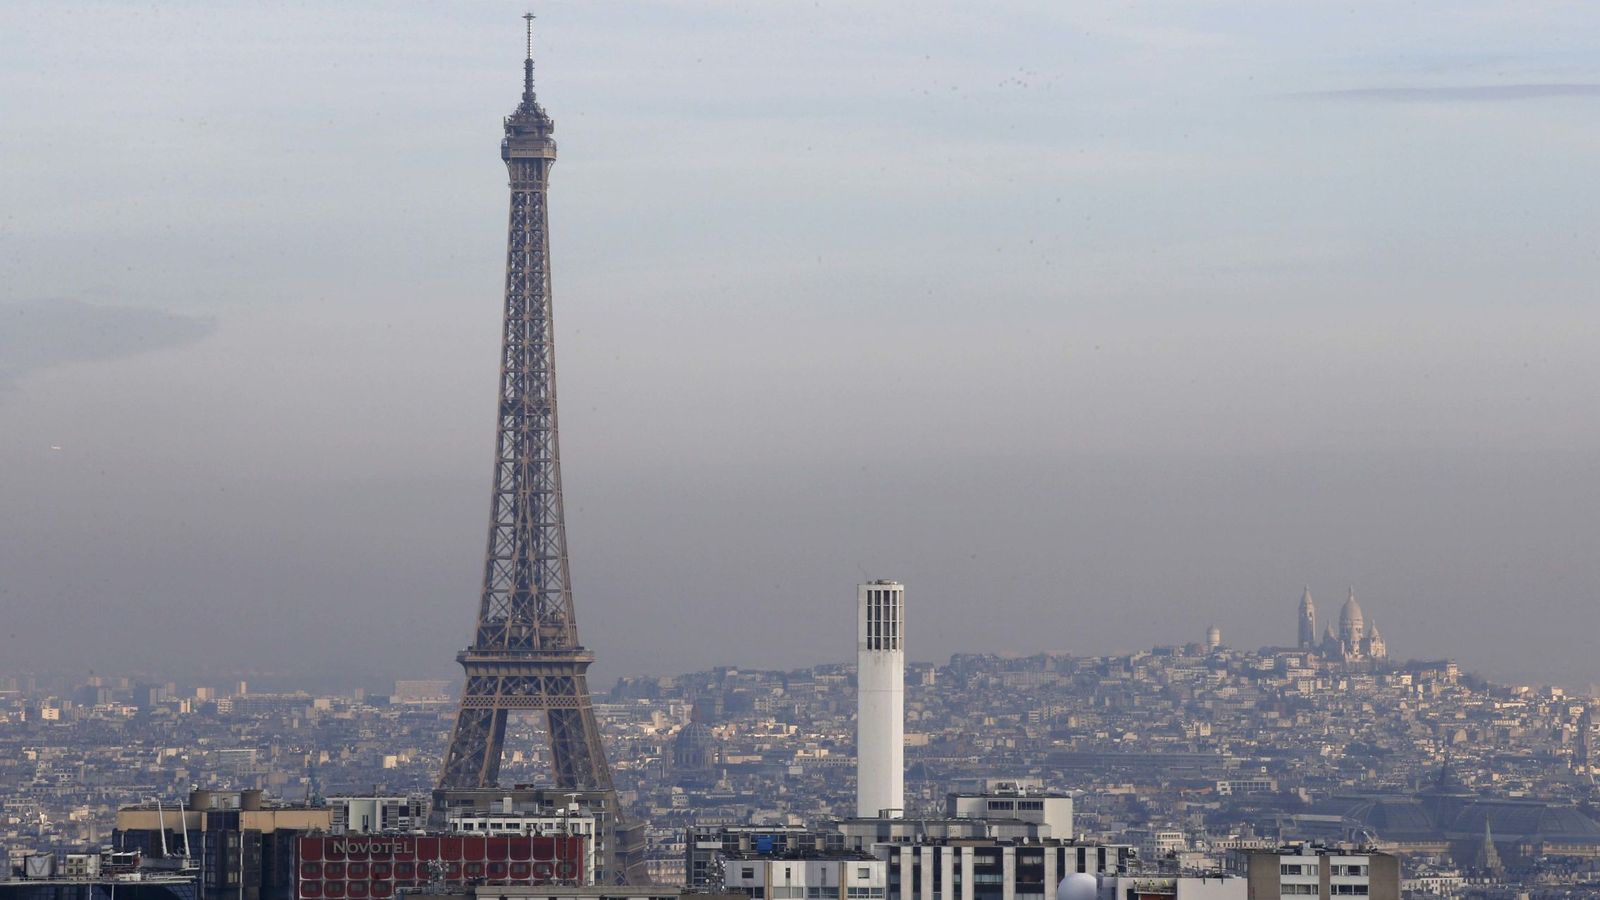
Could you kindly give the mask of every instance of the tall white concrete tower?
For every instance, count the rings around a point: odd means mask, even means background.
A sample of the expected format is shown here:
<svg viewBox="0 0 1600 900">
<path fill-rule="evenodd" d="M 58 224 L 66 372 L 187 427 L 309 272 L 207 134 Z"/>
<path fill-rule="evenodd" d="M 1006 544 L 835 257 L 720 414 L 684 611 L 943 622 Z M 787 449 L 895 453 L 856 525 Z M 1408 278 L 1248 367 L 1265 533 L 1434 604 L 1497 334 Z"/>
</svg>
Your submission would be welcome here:
<svg viewBox="0 0 1600 900">
<path fill-rule="evenodd" d="M 858 586 L 858 651 L 857 816 L 874 817 L 884 814 L 898 818 L 903 814 L 904 736 L 904 641 L 905 633 L 904 586 L 898 582 L 878 580 Z"/>
</svg>

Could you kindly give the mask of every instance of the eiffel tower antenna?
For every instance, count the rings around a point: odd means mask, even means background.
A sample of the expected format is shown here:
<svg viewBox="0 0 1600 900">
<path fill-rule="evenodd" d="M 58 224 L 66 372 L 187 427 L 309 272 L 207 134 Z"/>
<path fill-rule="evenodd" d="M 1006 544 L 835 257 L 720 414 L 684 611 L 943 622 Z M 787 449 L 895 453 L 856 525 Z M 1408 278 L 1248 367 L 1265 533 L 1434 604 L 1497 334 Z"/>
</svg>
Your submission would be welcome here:
<svg viewBox="0 0 1600 900">
<path fill-rule="evenodd" d="M 533 73 L 534 69 L 533 50 L 533 24 L 535 16 L 531 11 L 523 15 L 526 25 L 526 43 L 524 91 L 524 101 L 531 100 L 534 95 L 534 86 Z"/>
</svg>

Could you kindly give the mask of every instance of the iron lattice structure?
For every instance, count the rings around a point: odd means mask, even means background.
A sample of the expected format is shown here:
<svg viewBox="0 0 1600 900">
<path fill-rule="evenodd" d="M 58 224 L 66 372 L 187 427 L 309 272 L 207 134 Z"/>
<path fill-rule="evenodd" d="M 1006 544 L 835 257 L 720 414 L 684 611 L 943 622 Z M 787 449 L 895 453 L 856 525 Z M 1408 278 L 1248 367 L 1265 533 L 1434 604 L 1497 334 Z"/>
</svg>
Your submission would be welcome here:
<svg viewBox="0 0 1600 900">
<path fill-rule="evenodd" d="M 534 90 L 531 35 L 521 104 L 506 120 L 502 154 L 510 175 L 510 206 L 494 487 L 480 606 L 473 644 L 457 656 L 466 673 L 458 716 L 438 781 L 439 792 L 493 788 L 497 783 L 509 713 L 544 711 L 557 788 L 605 792 L 616 840 L 603 842 L 601 866 L 615 879 L 644 880 L 635 868 L 639 830 L 622 826 L 611 773 L 592 708 L 585 674 L 594 657 L 579 642 L 569 575 L 561 486 L 546 202 L 550 170 L 556 158 L 553 122 L 537 101 Z"/>
</svg>

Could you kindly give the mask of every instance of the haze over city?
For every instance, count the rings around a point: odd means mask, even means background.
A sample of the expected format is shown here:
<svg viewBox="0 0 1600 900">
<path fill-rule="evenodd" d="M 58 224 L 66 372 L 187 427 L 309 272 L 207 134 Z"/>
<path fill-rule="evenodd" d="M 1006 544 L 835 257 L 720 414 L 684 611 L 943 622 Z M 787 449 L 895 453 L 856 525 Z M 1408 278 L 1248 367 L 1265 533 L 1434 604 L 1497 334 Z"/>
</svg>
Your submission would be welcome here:
<svg viewBox="0 0 1600 900">
<path fill-rule="evenodd" d="M 1099 654 L 1200 639 L 1213 622 L 1236 647 L 1294 643 L 1294 606 L 1306 584 L 1331 613 L 1351 585 L 1399 658 L 1444 658 L 1502 678 L 1591 684 L 1600 566 L 1593 551 L 1600 497 L 1600 313 L 1594 298 L 1599 15 L 1584 4 L 1460 3 L 1444 11 L 1167 2 L 1073 12 L 1053 5 L 566 3 L 538 9 L 538 79 L 562 148 L 550 197 L 568 526 L 581 632 L 604 678 L 730 665 L 799 666 L 851 656 L 856 582 L 886 576 L 906 583 L 911 656 L 974 652 Z M 285 8 L 226 3 L 99 8 L 16 2 L 0 12 L 0 423 L 0 656 L 19 671 L 149 670 L 175 677 L 251 670 L 350 680 L 457 674 L 452 655 L 468 641 L 481 578 L 503 272 L 506 173 L 494 150 L 520 63 L 519 7 L 354 4 Z"/>
</svg>

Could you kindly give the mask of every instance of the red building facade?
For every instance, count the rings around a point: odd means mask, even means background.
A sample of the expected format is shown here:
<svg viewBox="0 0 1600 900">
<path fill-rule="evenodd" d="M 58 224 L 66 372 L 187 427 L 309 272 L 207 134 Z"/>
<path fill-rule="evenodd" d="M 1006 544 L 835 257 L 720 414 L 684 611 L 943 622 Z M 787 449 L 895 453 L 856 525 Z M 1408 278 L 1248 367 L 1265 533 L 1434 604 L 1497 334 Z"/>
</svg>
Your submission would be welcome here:
<svg viewBox="0 0 1600 900">
<path fill-rule="evenodd" d="M 422 887 L 436 881 L 450 887 L 484 884 L 582 884 L 586 882 L 584 838 L 576 836 L 376 835 L 299 837 L 297 846 L 296 900 L 390 900 L 398 888 Z"/>
</svg>

